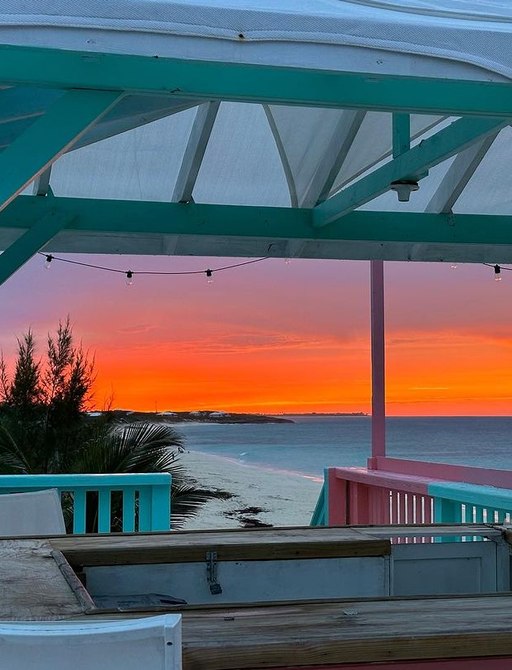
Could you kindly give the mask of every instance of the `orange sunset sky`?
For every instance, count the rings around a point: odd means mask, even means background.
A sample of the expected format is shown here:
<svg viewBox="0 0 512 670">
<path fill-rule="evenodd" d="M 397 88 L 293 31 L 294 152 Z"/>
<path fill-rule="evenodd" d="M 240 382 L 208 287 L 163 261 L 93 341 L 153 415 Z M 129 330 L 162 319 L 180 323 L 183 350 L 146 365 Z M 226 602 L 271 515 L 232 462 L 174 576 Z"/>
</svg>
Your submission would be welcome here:
<svg viewBox="0 0 512 670">
<path fill-rule="evenodd" d="M 95 406 L 101 409 L 112 394 L 114 407 L 154 411 L 208 409 L 248 412 L 335 412 L 370 411 L 369 266 L 368 262 L 281 260 L 274 259 L 217 274 L 210 286 L 204 276 L 136 277 L 132 286 L 126 286 L 124 276 L 53 262 L 49 270 L 44 269 L 44 258 L 36 257 L 0 288 L 2 309 L 0 345 L 8 361 L 12 361 L 17 336 L 32 326 L 42 353 L 47 332 L 69 313 L 76 335 L 96 358 Z M 389 415 L 512 415 L 512 272 L 502 272 L 503 280 L 495 283 L 492 269 L 479 264 L 451 269 L 449 264 L 386 263 L 387 409 Z M 213 268 L 237 261 L 232 259 L 67 256 L 123 269 L 180 271 Z"/>
</svg>

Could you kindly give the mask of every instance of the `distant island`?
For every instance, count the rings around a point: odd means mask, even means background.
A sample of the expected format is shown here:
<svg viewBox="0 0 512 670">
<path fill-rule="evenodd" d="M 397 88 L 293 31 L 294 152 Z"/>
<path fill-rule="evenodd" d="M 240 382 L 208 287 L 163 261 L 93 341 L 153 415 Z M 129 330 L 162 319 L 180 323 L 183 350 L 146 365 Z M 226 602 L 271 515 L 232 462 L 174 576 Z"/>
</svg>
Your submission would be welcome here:
<svg viewBox="0 0 512 670">
<path fill-rule="evenodd" d="M 184 412 L 162 411 L 164 412 L 146 412 L 118 409 L 106 412 L 96 411 L 88 412 L 89 416 L 96 417 L 100 416 L 104 414 L 108 414 L 117 421 L 130 422 L 144 421 L 154 423 L 176 423 L 195 422 L 208 423 L 231 424 L 294 423 L 293 419 L 285 418 L 282 416 L 273 416 L 260 414 L 238 413 L 233 413 L 221 411 L 203 410 Z"/>
</svg>

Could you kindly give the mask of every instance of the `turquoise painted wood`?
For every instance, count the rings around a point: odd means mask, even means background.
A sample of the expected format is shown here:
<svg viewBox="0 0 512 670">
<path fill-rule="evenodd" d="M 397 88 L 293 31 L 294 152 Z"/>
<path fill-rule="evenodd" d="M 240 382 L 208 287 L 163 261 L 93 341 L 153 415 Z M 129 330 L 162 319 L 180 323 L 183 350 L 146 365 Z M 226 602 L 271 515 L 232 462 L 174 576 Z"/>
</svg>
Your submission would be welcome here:
<svg viewBox="0 0 512 670">
<path fill-rule="evenodd" d="M 337 241 L 343 240 L 427 243 L 512 245 L 512 229 L 509 216 L 358 211 L 352 212 L 336 223 L 320 228 L 312 228 L 312 210 L 291 208 L 149 202 L 68 198 L 53 198 L 18 196 L 0 215 L 0 228 L 23 230 L 34 225 L 46 215 L 57 212 L 65 217 L 64 230 L 76 231 L 137 233 L 261 238 L 277 242 L 271 250 L 271 256 L 289 253 L 288 247 L 279 245 L 283 238 Z"/>
<path fill-rule="evenodd" d="M 73 489 L 72 494 L 73 492 L 73 534 L 82 534 L 86 532 L 86 488 L 80 489 Z"/>
<path fill-rule="evenodd" d="M 320 491 L 318 499 L 310 522 L 310 526 L 328 526 L 328 510 L 327 506 L 328 502 L 328 496 L 326 492 L 328 483 L 327 482 L 327 477 L 326 477 Z"/>
<path fill-rule="evenodd" d="M 499 524 L 509 522 L 512 516 L 512 490 L 489 486 L 450 482 L 429 484 L 429 491 L 435 498 L 434 521 L 440 523 L 495 523 Z"/>
<path fill-rule="evenodd" d="M 489 513 L 493 511 L 508 513 L 512 513 L 512 490 L 488 486 L 454 482 L 437 482 L 429 484 L 428 489 L 429 494 L 437 499 L 444 500 L 449 500 L 460 505 L 465 505 L 474 509 L 480 510 L 481 514 L 485 509 Z M 441 521 L 441 519 L 436 519 L 436 521 Z"/>
<path fill-rule="evenodd" d="M 88 53 L 62 50 L 1 45 L 0 50 L 0 81 L 27 86 L 41 86 L 46 88 L 122 90 L 133 92 L 167 92 L 177 97 L 198 98 L 209 100 L 228 100 L 323 107 L 351 108 L 445 115 L 512 116 L 512 85 L 502 83 L 406 76 L 396 76 L 361 73 L 351 73 L 300 68 L 147 57 L 114 54 Z"/>
<path fill-rule="evenodd" d="M 60 493 L 70 493 L 73 501 L 73 534 L 81 534 L 86 532 L 87 492 L 97 492 L 99 504 L 98 509 L 98 533 L 111 533 L 112 494 L 122 495 L 123 506 L 122 513 L 122 532 L 147 531 L 165 531 L 170 529 L 171 501 L 171 475 L 167 473 L 144 473 L 142 474 L 124 474 L 102 475 L 97 474 L 49 475 L 0 475 L 0 494 L 38 490 L 49 488 L 57 488 Z"/>
<path fill-rule="evenodd" d="M 53 212 L 53 214 L 49 213 L 44 216 L 32 227 L 7 248 L 3 252 L 0 256 L 0 285 L 5 281 L 35 254 L 63 228 L 68 220 L 65 214 Z"/>
<path fill-rule="evenodd" d="M 508 125 L 507 120 L 490 118 L 486 119 L 462 118 L 400 155 L 343 190 L 314 208 L 314 225 L 320 227 L 332 223 L 352 211 L 389 190 L 391 183 L 414 176 L 424 176 L 429 168 L 436 166 L 448 158 L 465 149 L 479 139 Z"/>
<path fill-rule="evenodd" d="M 70 147 L 90 125 L 112 107 L 120 98 L 119 94 L 100 91 L 70 91 L 55 101 L 49 108 L 45 114 L 34 122 L 0 154 L 0 211 L 6 207 L 27 184 Z M 52 238 L 66 224 L 66 217 L 56 211 L 48 213 L 0 255 L 0 285 Z"/>
<path fill-rule="evenodd" d="M 86 130 L 115 104 L 121 97 L 119 93 L 100 91 L 69 91 L 50 105 L 45 114 L 38 119 L 0 154 L 0 209 L 6 206 L 33 178 L 37 176 L 71 146 Z"/>
<path fill-rule="evenodd" d="M 410 124 L 410 115 L 406 114 L 394 113 L 392 123 L 392 142 L 393 144 L 392 149 L 393 157 L 396 157 L 410 150 L 410 139 L 411 135 Z"/>
</svg>

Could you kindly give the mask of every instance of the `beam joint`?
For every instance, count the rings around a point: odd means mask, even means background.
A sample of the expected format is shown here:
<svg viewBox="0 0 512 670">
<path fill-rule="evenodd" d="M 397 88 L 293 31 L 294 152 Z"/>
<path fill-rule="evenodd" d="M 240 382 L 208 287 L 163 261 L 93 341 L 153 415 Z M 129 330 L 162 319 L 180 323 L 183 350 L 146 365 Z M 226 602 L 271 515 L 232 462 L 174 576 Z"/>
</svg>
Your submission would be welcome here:
<svg viewBox="0 0 512 670">
<path fill-rule="evenodd" d="M 71 217 L 51 209 L 45 216 L 31 227 L 6 249 L 0 256 L 0 286 L 34 255 L 62 229 L 72 221 Z"/>
<path fill-rule="evenodd" d="M 337 221 L 350 212 L 369 202 L 389 190 L 392 184 L 410 178 L 410 175 L 418 175 L 435 166 L 457 153 L 463 151 L 480 139 L 497 132 L 509 123 L 505 119 L 483 119 L 463 118 L 457 120 L 431 137 L 422 141 L 418 145 L 395 158 L 314 208 L 314 227 L 322 227 Z"/>
<path fill-rule="evenodd" d="M 0 154 L 0 212 L 32 181 L 37 178 L 55 161 L 78 140 L 80 136 L 116 103 L 120 98 L 120 94 L 106 91 L 69 91 L 51 105 L 44 115 L 38 119 L 21 135 Z"/>
</svg>

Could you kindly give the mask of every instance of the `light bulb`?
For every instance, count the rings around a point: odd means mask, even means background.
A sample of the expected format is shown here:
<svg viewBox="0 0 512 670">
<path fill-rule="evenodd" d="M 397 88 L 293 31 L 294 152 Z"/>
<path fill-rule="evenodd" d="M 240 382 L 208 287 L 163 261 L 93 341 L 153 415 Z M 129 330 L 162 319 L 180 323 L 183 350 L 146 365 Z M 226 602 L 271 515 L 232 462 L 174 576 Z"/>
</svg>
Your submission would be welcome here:
<svg viewBox="0 0 512 670">
<path fill-rule="evenodd" d="M 212 284 L 214 280 L 213 279 L 213 272 L 211 269 L 207 269 L 205 273 L 207 278 L 207 282 L 208 284 Z"/>
<path fill-rule="evenodd" d="M 454 270 L 458 268 L 457 264 L 451 264 L 450 268 Z"/>
<path fill-rule="evenodd" d="M 287 265 L 290 265 L 291 261 L 291 259 L 289 258 L 285 258 L 284 262 L 286 266 Z"/>
<path fill-rule="evenodd" d="M 499 265 L 495 265 L 494 268 L 494 277 L 495 281 L 501 281 L 502 277 L 501 276 L 501 269 Z"/>
<path fill-rule="evenodd" d="M 53 257 L 50 253 L 49 255 L 46 255 L 45 266 L 46 269 L 50 269 L 52 261 L 53 261 Z"/>
<path fill-rule="evenodd" d="M 131 271 L 127 271 L 126 274 L 126 282 L 127 286 L 131 286 L 133 283 L 133 272 Z"/>
</svg>

